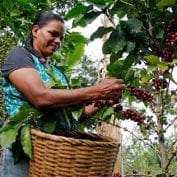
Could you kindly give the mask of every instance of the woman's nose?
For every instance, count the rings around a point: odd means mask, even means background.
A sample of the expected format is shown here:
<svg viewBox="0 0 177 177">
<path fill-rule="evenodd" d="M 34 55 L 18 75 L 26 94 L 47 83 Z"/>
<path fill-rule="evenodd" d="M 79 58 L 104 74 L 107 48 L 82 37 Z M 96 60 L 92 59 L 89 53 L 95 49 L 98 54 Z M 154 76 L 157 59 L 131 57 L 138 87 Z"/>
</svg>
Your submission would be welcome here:
<svg viewBox="0 0 177 177">
<path fill-rule="evenodd" d="M 62 42 L 61 41 L 60 37 L 55 37 L 55 38 L 54 42 L 58 44 Z"/>
</svg>

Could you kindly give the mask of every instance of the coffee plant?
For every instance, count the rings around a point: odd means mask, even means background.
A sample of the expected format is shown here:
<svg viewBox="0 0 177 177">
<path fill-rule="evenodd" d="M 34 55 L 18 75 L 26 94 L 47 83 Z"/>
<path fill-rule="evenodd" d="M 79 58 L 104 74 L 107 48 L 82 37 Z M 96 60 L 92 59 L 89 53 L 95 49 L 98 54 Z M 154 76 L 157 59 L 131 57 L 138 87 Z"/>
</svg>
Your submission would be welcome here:
<svg viewBox="0 0 177 177">
<path fill-rule="evenodd" d="M 145 139 L 151 140 L 150 136 L 155 134 L 156 138 L 154 142 L 149 144 L 152 149 L 157 149 L 156 153 L 159 158 L 161 171 L 153 174 L 155 176 L 164 176 L 177 175 L 176 171 L 172 170 L 172 166 L 175 162 L 175 146 L 177 139 L 175 136 L 172 143 L 167 142 L 168 138 L 168 134 L 175 124 L 177 119 L 176 103 L 177 99 L 176 90 L 177 83 L 174 77 L 177 61 L 177 9 L 175 0 L 168 1 L 168 0 L 149 1 L 143 0 L 120 0 L 115 1 L 111 0 L 86 0 L 87 4 L 80 2 L 78 7 L 73 7 L 66 16 L 67 19 L 73 19 L 73 27 L 80 26 L 87 26 L 92 20 L 101 15 L 108 19 L 109 25 L 105 26 L 101 26 L 91 35 L 90 40 L 101 38 L 105 36 L 109 36 L 103 45 L 102 51 L 106 55 L 110 55 L 110 61 L 107 67 L 107 76 L 111 76 L 123 79 L 128 86 L 118 103 L 114 105 L 107 105 L 106 109 L 99 114 L 98 117 L 107 121 L 112 114 L 119 119 L 125 121 L 128 119 L 136 123 Z M 136 170 L 136 174 L 132 174 L 132 176 L 144 175 Z M 143 174 L 146 176 L 150 174 Z"/>
</svg>

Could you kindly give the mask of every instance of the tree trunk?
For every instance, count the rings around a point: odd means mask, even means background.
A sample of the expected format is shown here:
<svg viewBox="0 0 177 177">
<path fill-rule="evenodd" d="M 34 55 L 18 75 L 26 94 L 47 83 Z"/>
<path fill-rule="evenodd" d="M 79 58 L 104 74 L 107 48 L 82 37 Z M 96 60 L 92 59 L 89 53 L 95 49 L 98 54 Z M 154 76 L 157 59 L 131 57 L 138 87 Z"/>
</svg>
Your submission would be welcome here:
<svg viewBox="0 0 177 177">
<path fill-rule="evenodd" d="M 120 145 L 116 160 L 114 169 L 114 173 L 118 173 L 122 174 L 122 159 L 121 148 L 121 144 L 122 138 L 120 129 L 116 125 L 120 124 L 121 123 L 112 116 L 110 122 L 108 123 L 102 121 L 102 122 L 97 125 L 97 133 L 102 135 L 110 137 L 116 140 Z M 105 77 L 106 71 L 106 67 L 110 60 L 110 55 L 104 55 L 101 61 L 103 64 L 104 68 L 100 71 L 99 76 L 100 80 Z M 110 21 L 106 16 L 103 16 L 103 18 L 101 20 L 104 27 L 109 27 L 114 25 L 110 22 Z M 103 43 L 109 38 L 109 34 L 108 34 L 103 37 Z"/>
<path fill-rule="evenodd" d="M 168 164 L 168 158 L 166 149 L 165 145 L 164 132 L 163 124 L 162 115 L 162 105 L 161 98 L 160 94 L 157 94 L 156 97 L 156 108 L 157 124 L 158 135 L 159 145 L 159 149 L 161 165 L 163 172 L 167 174 L 168 172 L 167 166 Z"/>
<path fill-rule="evenodd" d="M 97 133 L 102 135 L 105 136 L 110 137 L 116 140 L 120 146 L 119 147 L 118 153 L 117 155 L 115 164 L 114 169 L 114 173 L 118 173 L 122 174 L 123 173 L 122 170 L 122 155 L 121 150 L 122 146 L 121 148 L 122 137 L 120 129 L 117 125 L 121 124 L 120 123 L 117 119 L 116 121 L 113 116 L 112 117 L 109 123 L 108 123 L 101 121 L 97 124 Z"/>
</svg>

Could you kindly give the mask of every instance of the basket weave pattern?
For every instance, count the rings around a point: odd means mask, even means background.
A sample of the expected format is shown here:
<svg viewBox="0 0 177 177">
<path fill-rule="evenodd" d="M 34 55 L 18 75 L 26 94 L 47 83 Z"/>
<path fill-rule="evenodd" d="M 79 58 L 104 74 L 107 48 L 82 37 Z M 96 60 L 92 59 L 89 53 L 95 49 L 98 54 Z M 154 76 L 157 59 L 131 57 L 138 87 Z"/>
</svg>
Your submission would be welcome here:
<svg viewBox="0 0 177 177">
<path fill-rule="evenodd" d="M 118 143 L 108 138 L 92 134 L 90 136 L 92 140 L 84 139 L 79 139 L 72 137 L 68 137 L 48 134 L 37 130 L 32 129 L 31 134 L 32 134 L 33 156 L 33 160 L 30 161 L 29 177 L 111 177 L 115 162 L 118 149 Z M 88 135 L 88 133 L 84 135 Z"/>
</svg>

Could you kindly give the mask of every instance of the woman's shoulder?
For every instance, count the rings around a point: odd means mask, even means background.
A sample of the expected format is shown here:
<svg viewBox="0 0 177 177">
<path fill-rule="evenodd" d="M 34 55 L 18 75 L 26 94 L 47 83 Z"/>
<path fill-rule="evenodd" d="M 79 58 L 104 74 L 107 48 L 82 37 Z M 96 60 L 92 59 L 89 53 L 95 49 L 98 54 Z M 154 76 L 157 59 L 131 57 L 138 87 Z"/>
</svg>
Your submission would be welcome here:
<svg viewBox="0 0 177 177">
<path fill-rule="evenodd" d="M 24 48 L 14 48 L 13 50 L 9 52 L 1 70 L 4 76 L 8 76 L 9 73 L 17 69 L 22 68 L 33 68 L 35 67 L 33 59 L 31 54 Z"/>
<path fill-rule="evenodd" d="M 20 56 L 24 55 L 27 56 L 31 56 L 30 52 L 28 51 L 24 48 L 19 48 L 17 47 L 13 49 L 9 52 L 8 56 Z"/>
</svg>

